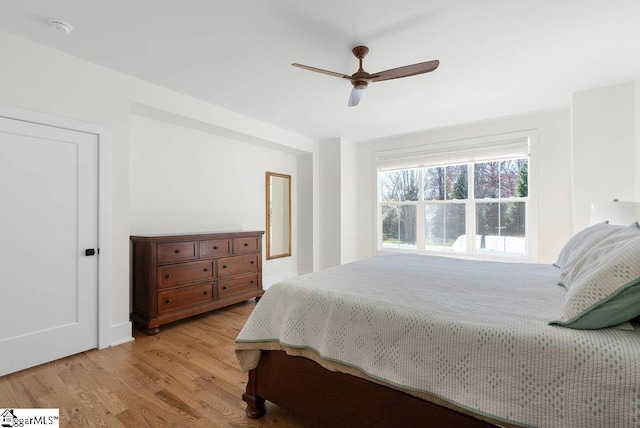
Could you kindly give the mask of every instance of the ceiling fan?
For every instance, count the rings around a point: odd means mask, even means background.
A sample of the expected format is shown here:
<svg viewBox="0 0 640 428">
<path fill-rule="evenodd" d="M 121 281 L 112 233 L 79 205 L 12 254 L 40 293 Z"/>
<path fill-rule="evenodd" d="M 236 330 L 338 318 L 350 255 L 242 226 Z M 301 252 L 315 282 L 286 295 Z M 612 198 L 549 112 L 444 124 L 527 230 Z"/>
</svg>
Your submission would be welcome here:
<svg viewBox="0 0 640 428">
<path fill-rule="evenodd" d="M 358 106 L 364 91 L 370 82 L 376 82 L 417 75 L 430 72 L 436 69 L 439 65 L 439 60 L 434 60 L 395 68 L 375 73 L 367 73 L 362 67 L 363 58 L 368 54 L 369 50 L 367 46 L 357 46 L 352 49 L 353 54 L 359 61 L 359 67 L 358 71 L 351 75 L 347 75 L 296 63 L 291 65 L 308 70 L 350 80 L 353 86 L 348 102 L 348 106 Z"/>
</svg>

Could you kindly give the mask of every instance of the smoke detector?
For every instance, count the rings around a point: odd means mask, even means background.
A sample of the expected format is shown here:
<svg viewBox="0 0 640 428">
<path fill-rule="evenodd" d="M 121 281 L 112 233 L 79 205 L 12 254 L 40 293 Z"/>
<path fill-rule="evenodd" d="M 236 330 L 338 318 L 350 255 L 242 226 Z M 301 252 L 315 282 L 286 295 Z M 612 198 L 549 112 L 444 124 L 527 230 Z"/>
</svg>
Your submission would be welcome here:
<svg viewBox="0 0 640 428">
<path fill-rule="evenodd" d="M 54 19 L 48 21 L 49 25 L 57 31 L 61 32 L 65 34 L 69 34 L 73 29 L 73 28 L 70 24 L 60 20 Z"/>
</svg>

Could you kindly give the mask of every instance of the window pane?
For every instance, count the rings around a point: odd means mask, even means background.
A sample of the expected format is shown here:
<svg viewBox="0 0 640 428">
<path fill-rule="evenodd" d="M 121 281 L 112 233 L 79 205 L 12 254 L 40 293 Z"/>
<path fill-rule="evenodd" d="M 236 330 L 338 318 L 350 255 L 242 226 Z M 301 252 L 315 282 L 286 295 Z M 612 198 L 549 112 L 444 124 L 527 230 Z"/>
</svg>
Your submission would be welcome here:
<svg viewBox="0 0 640 428">
<path fill-rule="evenodd" d="M 525 227 L 525 202 L 500 203 L 501 233 L 504 244 L 503 252 L 507 254 L 517 254 L 524 255 L 526 246 Z"/>
<path fill-rule="evenodd" d="M 436 204 L 425 204 L 425 249 L 432 251 L 445 251 L 466 252 L 465 228 L 466 220 L 465 216 L 466 208 L 465 204 L 454 204 L 436 203 Z"/>
<path fill-rule="evenodd" d="M 501 234 L 505 236 L 524 237 L 525 235 L 525 202 L 508 202 L 500 204 L 501 228 Z"/>
<path fill-rule="evenodd" d="M 484 238 L 486 236 L 495 236 L 499 235 L 499 203 L 476 203 L 476 234 Z M 479 248 L 484 248 L 483 242 Z"/>
<path fill-rule="evenodd" d="M 477 230 L 476 245 L 476 249 L 480 251 L 493 252 L 511 254 L 525 254 L 526 240 L 525 230 L 526 202 L 508 202 L 506 203 L 476 203 L 476 224 Z"/>
<path fill-rule="evenodd" d="M 516 159 L 500 162 L 500 198 L 519 197 L 524 197 L 528 196 L 528 161 L 525 159 Z"/>
<path fill-rule="evenodd" d="M 424 179 L 424 196 L 425 200 L 436 200 L 467 199 L 468 195 L 468 165 L 451 165 L 453 166 L 425 168 L 423 171 Z"/>
<path fill-rule="evenodd" d="M 398 248 L 417 249 L 416 236 L 417 207 L 414 205 L 382 205 L 382 237 L 383 241 L 382 246 L 385 248 Z"/>
<path fill-rule="evenodd" d="M 515 160 L 509 160 L 500 162 L 500 198 L 507 198 L 516 196 L 516 184 L 518 176 L 518 166 Z"/>
<path fill-rule="evenodd" d="M 446 199 L 450 200 L 455 199 L 467 199 L 468 195 L 468 165 L 455 165 L 453 166 L 447 166 L 446 169 L 445 183 L 446 191 Z"/>
<path fill-rule="evenodd" d="M 466 233 L 466 205 L 462 204 L 447 204 L 445 208 L 445 244 L 448 250 L 458 252 L 466 252 L 466 241 L 465 237 Z"/>
<path fill-rule="evenodd" d="M 382 201 L 417 201 L 418 199 L 419 188 L 418 177 L 418 169 L 408 169 L 406 170 L 401 170 L 380 172 L 381 186 L 381 193 Z"/>
<path fill-rule="evenodd" d="M 445 167 L 435 167 L 433 168 L 424 168 L 424 196 L 425 200 L 445 200 Z"/>
<path fill-rule="evenodd" d="M 444 204 L 425 204 L 425 249 L 430 250 L 443 250 L 444 236 Z"/>
<path fill-rule="evenodd" d="M 499 198 L 499 186 L 500 162 L 494 161 L 496 162 L 486 162 L 474 164 L 474 178 L 475 182 L 474 187 L 474 194 L 475 198 Z"/>
</svg>

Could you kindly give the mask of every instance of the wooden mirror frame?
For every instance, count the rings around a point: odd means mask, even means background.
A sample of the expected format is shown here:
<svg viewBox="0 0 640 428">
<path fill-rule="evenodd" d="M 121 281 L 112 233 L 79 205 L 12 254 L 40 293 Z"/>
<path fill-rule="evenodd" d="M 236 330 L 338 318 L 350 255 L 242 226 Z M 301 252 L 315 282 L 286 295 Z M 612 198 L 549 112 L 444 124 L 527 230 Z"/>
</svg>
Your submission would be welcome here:
<svg viewBox="0 0 640 428">
<path fill-rule="evenodd" d="M 291 256 L 291 176 L 267 171 L 266 178 L 266 259 L 272 259 Z M 280 210 L 274 212 L 273 208 L 274 204 L 273 189 L 282 189 L 281 205 Z M 280 186 L 273 187 L 274 180 L 283 180 Z M 274 233 L 274 226 L 277 230 L 278 224 L 282 230 L 278 233 Z M 274 249 L 274 243 L 279 243 L 279 249 Z"/>
</svg>

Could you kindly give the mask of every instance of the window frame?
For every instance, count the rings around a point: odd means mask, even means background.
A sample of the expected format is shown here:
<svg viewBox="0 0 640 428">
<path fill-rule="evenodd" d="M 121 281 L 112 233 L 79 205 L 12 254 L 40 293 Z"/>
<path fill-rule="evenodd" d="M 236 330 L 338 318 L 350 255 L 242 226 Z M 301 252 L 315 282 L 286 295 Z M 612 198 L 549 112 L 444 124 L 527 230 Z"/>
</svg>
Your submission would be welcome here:
<svg viewBox="0 0 640 428">
<path fill-rule="evenodd" d="M 526 262 L 538 263 L 538 214 L 537 161 L 537 130 L 528 130 L 496 135 L 388 150 L 373 152 L 374 198 L 374 254 L 397 253 L 414 253 L 452 257 L 488 260 Z M 510 156 L 506 153 L 494 159 L 486 157 L 476 160 L 462 158 L 470 153 L 482 153 L 482 147 L 489 147 L 488 152 L 514 141 L 528 142 L 528 197 L 490 198 L 475 198 L 473 164 L 495 160 L 519 159 L 525 157 L 521 155 Z M 526 242 L 524 254 L 495 253 L 476 250 L 476 233 L 469 233 L 476 228 L 476 207 L 478 203 L 502 203 L 526 201 L 525 222 L 525 230 Z M 425 205 L 430 204 L 462 204 L 467 206 L 465 216 L 466 252 L 430 250 L 425 249 Z M 464 164 L 468 165 L 468 189 L 470 198 L 463 200 L 424 200 L 423 177 L 424 168 L 453 165 Z M 416 248 L 391 248 L 382 246 L 382 205 L 403 205 L 416 205 L 417 226 Z M 418 201 L 397 201 L 382 202 L 381 197 L 381 190 L 380 170 L 386 170 L 419 168 L 420 191 Z M 453 160 L 448 163 L 439 165 L 429 162 L 421 165 L 420 159 L 428 159 L 431 152 L 438 156 L 449 156 Z M 398 168 L 380 168 L 381 163 L 386 165 L 395 158 L 407 164 Z M 457 162 L 455 156 L 459 156 Z"/>
</svg>

